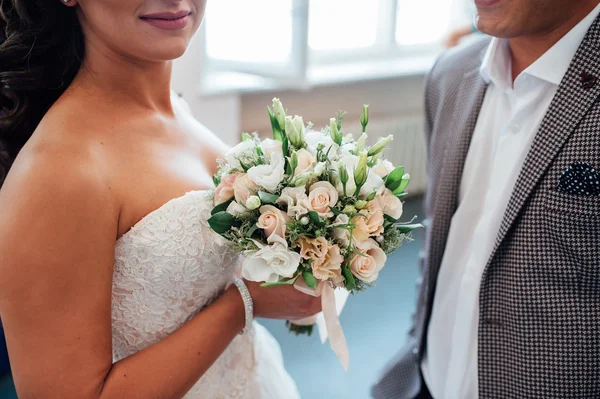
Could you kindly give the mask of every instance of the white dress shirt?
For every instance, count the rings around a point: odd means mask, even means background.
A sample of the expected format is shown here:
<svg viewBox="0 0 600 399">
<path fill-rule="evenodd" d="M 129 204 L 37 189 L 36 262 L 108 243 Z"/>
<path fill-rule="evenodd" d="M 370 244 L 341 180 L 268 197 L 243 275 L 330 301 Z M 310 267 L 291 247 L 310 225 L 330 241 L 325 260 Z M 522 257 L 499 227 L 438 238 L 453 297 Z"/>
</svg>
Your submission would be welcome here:
<svg viewBox="0 0 600 399">
<path fill-rule="evenodd" d="M 438 277 L 432 313 L 428 331 L 426 352 L 421 367 L 426 384 L 435 399 L 478 399 L 478 342 L 479 296 L 482 274 L 491 254 L 506 209 L 515 184 L 528 152 L 545 114 L 583 38 L 600 11 L 599 5 L 583 20 L 533 64 L 524 71 L 512 82 L 512 64 L 508 41 L 494 38 L 483 61 L 480 73 L 489 84 L 467 156 L 459 193 L 459 206 L 452 219 L 445 252 Z"/>
</svg>

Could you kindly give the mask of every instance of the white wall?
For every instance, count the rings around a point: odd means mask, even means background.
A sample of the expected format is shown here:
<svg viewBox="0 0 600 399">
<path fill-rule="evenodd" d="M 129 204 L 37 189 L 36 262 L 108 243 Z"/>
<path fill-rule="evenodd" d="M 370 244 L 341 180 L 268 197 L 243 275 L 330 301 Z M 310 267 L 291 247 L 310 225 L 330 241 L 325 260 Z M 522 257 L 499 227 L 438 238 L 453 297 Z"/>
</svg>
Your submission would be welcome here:
<svg viewBox="0 0 600 399">
<path fill-rule="evenodd" d="M 202 62 L 202 49 L 197 43 L 201 35 L 197 35 L 184 57 L 175 61 L 173 68 L 173 74 L 172 87 L 177 93 L 182 94 L 184 99 L 188 102 L 196 118 L 227 143 L 233 145 L 239 140 L 241 129 L 241 96 L 231 94 L 220 96 L 202 97 L 199 90 L 200 86 Z"/>
</svg>

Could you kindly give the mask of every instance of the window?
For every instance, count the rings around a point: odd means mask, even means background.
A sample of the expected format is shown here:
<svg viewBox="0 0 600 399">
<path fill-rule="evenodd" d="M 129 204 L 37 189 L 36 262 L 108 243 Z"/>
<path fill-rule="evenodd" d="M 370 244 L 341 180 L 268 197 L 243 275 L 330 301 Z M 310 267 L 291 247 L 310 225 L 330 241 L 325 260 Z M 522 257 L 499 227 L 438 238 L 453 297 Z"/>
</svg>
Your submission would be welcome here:
<svg viewBox="0 0 600 399">
<path fill-rule="evenodd" d="M 272 87 L 279 88 L 287 86 L 300 87 L 310 84 L 311 77 L 318 68 L 335 73 L 335 67 L 360 70 L 365 65 L 379 63 L 380 70 L 391 62 L 409 64 L 420 56 L 433 60 L 440 49 L 440 41 L 452 26 L 466 23 L 470 15 L 468 7 L 469 0 L 229 0 L 211 0 L 207 6 L 204 40 L 206 73 L 212 74 L 224 72 L 235 73 L 239 76 L 267 78 Z"/>
</svg>

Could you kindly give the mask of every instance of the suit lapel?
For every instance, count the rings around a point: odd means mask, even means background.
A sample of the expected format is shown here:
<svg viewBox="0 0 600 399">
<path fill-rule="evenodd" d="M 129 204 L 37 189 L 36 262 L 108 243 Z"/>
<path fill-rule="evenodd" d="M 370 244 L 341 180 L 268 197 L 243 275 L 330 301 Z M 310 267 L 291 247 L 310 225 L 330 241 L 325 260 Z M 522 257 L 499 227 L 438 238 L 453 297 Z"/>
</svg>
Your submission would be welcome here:
<svg viewBox="0 0 600 399">
<path fill-rule="evenodd" d="M 463 75 L 461 85 L 457 96 L 453 115 L 455 115 L 454 123 L 435 133 L 447 135 L 440 178 L 430 199 L 435 201 L 434 212 L 435 216 L 431 221 L 430 228 L 432 232 L 429 251 L 430 277 L 429 284 L 433 291 L 445 249 L 452 218 L 458 205 L 459 190 L 466 158 L 486 91 L 487 85 L 480 74 L 479 66 Z"/>
<path fill-rule="evenodd" d="M 598 17 L 588 32 L 576 54 L 543 120 L 518 178 L 506 211 L 497 237 L 494 249 L 488 261 L 488 267 L 495 256 L 499 247 L 517 218 L 521 210 L 544 174 L 567 140 L 588 111 L 600 95 L 600 84 L 596 84 L 591 87 L 585 85 L 582 81 L 583 74 L 600 77 L 600 19 Z"/>
</svg>

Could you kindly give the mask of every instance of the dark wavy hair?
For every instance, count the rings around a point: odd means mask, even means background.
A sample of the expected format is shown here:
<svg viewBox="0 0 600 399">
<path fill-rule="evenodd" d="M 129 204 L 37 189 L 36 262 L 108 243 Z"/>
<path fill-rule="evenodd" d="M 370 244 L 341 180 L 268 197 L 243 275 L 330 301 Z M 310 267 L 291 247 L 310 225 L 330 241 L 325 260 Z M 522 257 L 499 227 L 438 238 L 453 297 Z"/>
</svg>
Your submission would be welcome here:
<svg viewBox="0 0 600 399">
<path fill-rule="evenodd" d="M 67 7 L 58 0 L 0 0 L 0 188 L 18 153 L 30 137 L 47 111 L 71 83 L 81 66 L 84 54 L 84 35 L 74 7 Z"/>
</svg>

